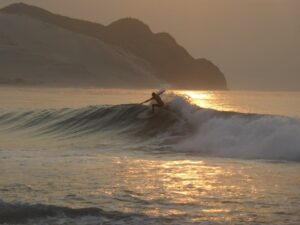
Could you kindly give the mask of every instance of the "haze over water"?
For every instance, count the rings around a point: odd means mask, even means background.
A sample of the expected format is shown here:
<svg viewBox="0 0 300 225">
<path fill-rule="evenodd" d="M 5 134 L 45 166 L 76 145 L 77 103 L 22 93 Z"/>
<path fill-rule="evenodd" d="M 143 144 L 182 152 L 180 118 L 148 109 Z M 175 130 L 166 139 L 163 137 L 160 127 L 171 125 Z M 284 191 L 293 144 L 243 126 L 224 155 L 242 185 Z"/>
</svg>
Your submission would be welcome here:
<svg viewBox="0 0 300 225">
<path fill-rule="evenodd" d="M 162 96 L 168 106 L 168 110 L 160 110 L 152 117 L 145 117 L 150 107 L 137 104 L 148 98 L 152 90 L 133 91 L 129 90 L 30 88 L 1 88 L 0 111 L 0 169 L 3 173 L 0 179 L 0 223 L 25 224 L 268 224 L 272 225 L 287 224 L 298 224 L 300 217 L 299 167 L 300 155 L 300 128 L 299 93 L 183 91 L 168 91 Z"/>
</svg>

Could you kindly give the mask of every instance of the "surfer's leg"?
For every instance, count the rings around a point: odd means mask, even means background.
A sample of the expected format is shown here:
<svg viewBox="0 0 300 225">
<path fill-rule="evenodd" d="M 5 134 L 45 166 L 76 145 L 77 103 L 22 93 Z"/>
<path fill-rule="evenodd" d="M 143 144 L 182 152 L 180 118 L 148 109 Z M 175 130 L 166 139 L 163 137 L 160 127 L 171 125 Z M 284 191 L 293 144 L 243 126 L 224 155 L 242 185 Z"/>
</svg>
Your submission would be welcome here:
<svg viewBox="0 0 300 225">
<path fill-rule="evenodd" d="M 152 113 L 156 112 L 155 111 L 155 107 L 160 107 L 160 105 L 158 104 L 153 104 L 152 107 Z"/>
</svg>

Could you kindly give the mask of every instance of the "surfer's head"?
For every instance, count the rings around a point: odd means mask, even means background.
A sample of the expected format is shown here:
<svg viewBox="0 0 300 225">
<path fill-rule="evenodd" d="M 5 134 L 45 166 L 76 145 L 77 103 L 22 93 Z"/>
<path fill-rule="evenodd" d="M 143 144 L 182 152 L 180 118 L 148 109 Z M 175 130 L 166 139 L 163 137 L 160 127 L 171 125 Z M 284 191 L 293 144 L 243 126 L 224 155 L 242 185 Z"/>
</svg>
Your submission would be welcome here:
<svg viewBox="0 0 300 225">
<path fill-rule="evenodd" d="M 153 97 L 157 95 L 156 94 L 154 91 L 152 94 Z"/>
</svg>

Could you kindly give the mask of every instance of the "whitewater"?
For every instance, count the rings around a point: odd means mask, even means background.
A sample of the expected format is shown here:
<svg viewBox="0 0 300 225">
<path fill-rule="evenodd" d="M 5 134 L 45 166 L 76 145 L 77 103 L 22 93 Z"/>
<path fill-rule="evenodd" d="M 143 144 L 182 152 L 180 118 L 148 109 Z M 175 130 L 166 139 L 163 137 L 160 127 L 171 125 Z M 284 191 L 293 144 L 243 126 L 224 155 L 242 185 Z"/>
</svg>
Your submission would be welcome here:
<svg viewBox="0 0 300 225">
<path fill-rule="evenodd" d="M 253 105 L 253 95 L 246 97 L 247 93 L 190 92 L 169 91 L 162 97 L 167 106 L 150 116 L 150 106 L 137 104 L 147 97 L 149 91 L 133 91 L 85 89 L 78 91 L 71 89 L 5 89 L 6 99 L 1 99 L 0 120 L 0 169 L 3 173 L 0 179 L 0 224 L 191 224 L 297 224 L 300 219 L 299 167 L 300 155 L 300 117 L 294 103 L 300 100 L 299 93 L 293 93 L 288 97 L 294 99 L 287 111 L 285 93 L 276 93 L 275 99 L 281 99 L 281 104 L 275 104 L 274 108 L 264 107 L 275 94 L 255 93 L 256 101 Z M 13 104 L 10 99 L 17 99 Z M 245 105 L 252 106 L 250 110 Z"/>
</svg>

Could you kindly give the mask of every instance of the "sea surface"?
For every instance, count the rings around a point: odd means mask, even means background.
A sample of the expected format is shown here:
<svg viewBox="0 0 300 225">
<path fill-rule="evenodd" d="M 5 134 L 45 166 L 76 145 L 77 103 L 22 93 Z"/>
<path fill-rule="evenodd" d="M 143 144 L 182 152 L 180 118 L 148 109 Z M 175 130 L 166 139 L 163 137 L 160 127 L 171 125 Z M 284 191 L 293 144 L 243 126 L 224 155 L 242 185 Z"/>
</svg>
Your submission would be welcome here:
<svg viewBox="0 0 300 225">
<path fill-rule="evenodd" d="M 192 91 L 169 90 L 162 96 L 167 106 L 151 114 L 149 105 L 138 104 L 149 98 L 152 90 L 122 90 L 51 88 L 26 88 L 0 87 L 0 224 L 36 224 L 63 225 L 68 224 L 97 225 L 128 225 L 168 224 L 231 225 L 300 225 L 300 92 Z"/>
</svg>

